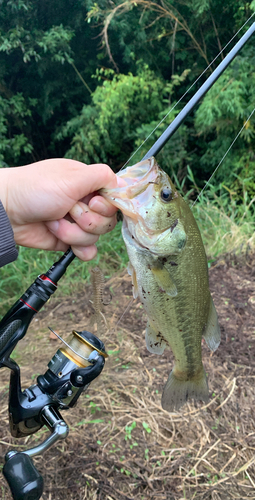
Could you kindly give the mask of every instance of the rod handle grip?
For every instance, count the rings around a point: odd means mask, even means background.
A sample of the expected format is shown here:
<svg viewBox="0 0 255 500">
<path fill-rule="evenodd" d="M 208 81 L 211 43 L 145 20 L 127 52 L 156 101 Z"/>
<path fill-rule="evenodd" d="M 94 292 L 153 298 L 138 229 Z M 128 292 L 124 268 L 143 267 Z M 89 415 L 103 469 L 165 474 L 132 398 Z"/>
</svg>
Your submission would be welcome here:
<svg viewBox="0 0 255 500">
<path fill-rule="evenodd" d="M 11 339 L 15 334 L 21 325 L 22 322 L 21 319 L 15 319 L 7 324 L 0 328 L 0 353 L 1 353 Z"/>
</svg>

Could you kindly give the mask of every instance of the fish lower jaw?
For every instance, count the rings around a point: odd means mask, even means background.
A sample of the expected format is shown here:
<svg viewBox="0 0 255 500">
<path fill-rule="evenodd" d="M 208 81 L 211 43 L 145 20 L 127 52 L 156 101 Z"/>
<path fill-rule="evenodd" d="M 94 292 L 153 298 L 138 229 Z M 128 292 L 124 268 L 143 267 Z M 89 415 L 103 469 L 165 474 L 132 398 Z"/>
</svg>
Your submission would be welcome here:
<svg viewBox="0 0 255 500">
<path fill-rule="evenodd" d="M 130 238 L 132 242 L 133 245 L 150 255 L 151 258 L 156 261 L 159 258 L 169 258 L 170 256 L 168 252 L 164 252 L 160 253 L 158 250 L 154 250 L 153 247 L 148 246 L 147 247 L 145 243 L 140 243 L 142 242 L 134 237 L 136 236 L 130 234 Z M 177 257 L 179 254 L 179 252 L 173 253 L 172 251 L 171 256 L 172 257 Z"/>
<path fill-rule="evenodd" d="M 149 252 L 153 259 L 163 258 L 176 257 L 178 256 L 180 252 L 171 252 L 171 254 L 169 254 L 169 251 L 164 251 L 160 252 L 158 248 L 154 248 L 156 247 L 156 243 L 151 244 L 151 247 L 150 245 L 146 246 L 146 243 L 142 243 L 134 237 L 133 239 L 140 248 Z"/>
<path fill-rule="evenodd" d="M 141 243 L 141 241 L 137 239 L 135 235 L 129 232 L 129 236 L 131 241 L 132 241 L 132 244 L 136 246 L 141 250 L 143 250 L 149 253 L 152 258 L 155 258 L 155 260 L 159 257 L 168 257 L 169 255 L 165 253 L 162 254 L 158 252 L 153 250 L 154 249 L 149 246 L 145 246 L 147 245 L 145 243 Z"/>
<path fill-rule="evenodd" d="M 136 228 L 134 231 L 130 232 L 130 229 L 129 231 L 130 237 L 134 243 L 135 242 L 141 249 L 143 249 L 149 252 L 156 258 L 159 257 L 169 257 L 169 249 L 167 248 L 166 250 L 160 251 L 160 245 L 158 245 L 158 235 L 149 230 L 147 231 L 146 229 L 146 235 L 144 235 L 140 230 L 140 234 L 136 234 L 139 233 L 139 229 L 137 232 Z M 171 253 L 171 255 L 177 255 L 180 253 L 178 252 L 174 253 Z"/>
</svg>

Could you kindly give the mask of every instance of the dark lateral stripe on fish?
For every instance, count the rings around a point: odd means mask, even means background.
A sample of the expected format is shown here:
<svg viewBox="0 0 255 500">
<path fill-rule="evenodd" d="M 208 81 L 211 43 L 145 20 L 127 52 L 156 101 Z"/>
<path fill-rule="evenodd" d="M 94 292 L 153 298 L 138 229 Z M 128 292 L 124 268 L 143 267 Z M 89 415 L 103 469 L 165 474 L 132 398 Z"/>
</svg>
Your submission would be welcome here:
<svg viewBox="0 0 255 500">
<path fill-rule="evenodd" d="M 184 345 L 186 357 L 187 369 L 187 377 L 188 379 L 193 378 L 193 377 L 197 371 L 197 366 L 196 368 L 197 360 L 195 359 L 194 352 L 194 347 L 190 345 L 190 344 L 186 346 L 186 344 L 184 340 Z"/>
<path fill-rule="evenodd" d="M 192 335 L 187 335 L 187 333 L 182 333 L 181 336 L 183 343 L 185 352 L 186 362 L 186 373 L 187 379 L 191 379 L 192 378 L 196 375 L 197 371 L 197 364 L 198 358 L 197 353 L 194 352 L 195 348 L 197 352 L 197 347 L 197 346 L 194 345 L 194 341 L 192 341 Z M 180 332 L 180 327 L 179 330 Z M 200 367 L 199 370 L 200 372 Z"/>
</svg>

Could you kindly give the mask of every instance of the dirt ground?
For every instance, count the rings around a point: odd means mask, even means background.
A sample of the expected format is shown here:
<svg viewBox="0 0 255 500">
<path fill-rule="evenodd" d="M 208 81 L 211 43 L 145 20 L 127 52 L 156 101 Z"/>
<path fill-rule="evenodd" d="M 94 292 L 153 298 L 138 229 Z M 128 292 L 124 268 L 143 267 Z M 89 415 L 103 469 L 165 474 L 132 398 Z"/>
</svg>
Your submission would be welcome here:
<svg viewBox="0 0 255 500">
<path fill-rule="evenodd" d="M 222 335 L 221 345 L 213 355 L 203 342 L 203 361 L 209 379 L 210 399 L 208 404 L 187 404 L 179 413 L 168 413 L 161 409 L 161 394 L 174 359 L 169 349 L 161 356 L 150 354 L 146 348 L 144 338 L 146 319 L 139 301 L 132 301 L 131 283 L 126 273 L 116 275 L 106 283 L 104 303 L 111 302 L 103 308 L 110 330 L 99 335 L 110 355 L 102 373 L 81 396 L 76 407 L 62 414 L 70 428 L 69 437 L 34 460 L 45 481 L 43 500 L 131 500 L 135 499 L 144 500 L 210 499 L 215 500 L 255 498 L 255 417 L 254 413 L 255 391 L 255 258 L 247 257 L 238 261 L 233 257 L 216 262 L 209 271 L 211 292 L 218 312 Z M 88 329 L 92 310 L 90 285 L 78 291 L 76 295 L 61 299 L 61 284 L 58 294 L 33 321 L 28 333 L 15 350 L 14 357 L 21 366 L 23 388 L 29 386 L 39 373 L 45 373 L 49 361 L 60 345 L 59 341 L 50 338 L 48 324 L 66 339 L 72 330 Z M 16 440 L 9 435 L 7 410 L 8 398 L 8 369 L 0 372 L 0 454 L 1 458 L 10 449 L 26 449 L 45 439 L 47 434 L 44 429 L 29 438 Z M 0 480 L 3 500 L 11 498 L 3 476 Z"/>
</svg>

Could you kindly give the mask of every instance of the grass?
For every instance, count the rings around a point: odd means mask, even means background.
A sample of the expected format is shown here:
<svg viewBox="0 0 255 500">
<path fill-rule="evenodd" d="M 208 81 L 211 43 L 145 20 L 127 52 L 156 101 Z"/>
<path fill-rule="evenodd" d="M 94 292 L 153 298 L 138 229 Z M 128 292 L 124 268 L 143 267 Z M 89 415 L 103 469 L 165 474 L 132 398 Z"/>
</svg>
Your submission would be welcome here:
<svg viewBox="0 0 255 500">
<path fill-rule="evenodd" d="M 240 321 L 240 313 L 233 308 L 234 301 L 230 300 L 228 305 L 223 303 L 216 279 L 219 270 L 215 268 L 211 273 L 215 273 L 212 290 L 219 305 L 219 317 L 224 333 L 220 348 L 212 355 L 204 343 L 203 348 L 203 359 L 206 371 L 209 375 L 210 400 L 207 404 L 190 402 L 178 412 L 168 413 L 162 409 L 160 400 L 163 386 L 171 368 L 173 357 L 168 349 L 162 356 L 147 354 L 144 339 L 145 317 L 135 318 L 140 303 L 134 301 L 121 323 L 117 321 L 127 309 L 132 293 L 130 279 L 125 273 L 111 278 L 112 300 L 104 309 L 110 330 L 104 331 L 100 337 L 105 344 L 109 357 L 102 373 L 80 397 L 77 405 L 63 414 L 70 427 L 68 439 L 51 448 L 45 454 L 32 459 L 45 481 L 44 498 L 55 500 L 124 500 L 136 498 L 140 500 L 223 500 L 254 499 L 255 472 L 254 397 L 254 359 L 255 347 L 252 338 L 254 311 L 250 321 L 247 314 L 241 315 L 243 321 L 236 329 L 236 335 L 239 339 L 239 348 L 232 350 L 225 338 L 227 331 L 226 315 L 235 315 L 235 320 Z M 41 320 L 32 324 L 25 341 L 18 344 L 17 353 L 22 361 L 22 381 L 24 389 L 31 384 L 31 371 L 44 373 L 47 363 L 59 346 L 58 341 L 51 340 L 43 333 L 52 319 L 49 315 L 51 309 L 47 307 Z M 45 429 L 25 439 L 17 440 L 9 435 L 6 411 L 8 399 L 6 392 L 7 371 L 1 370 L 0 379 L 2 410 L 0 414 L 0 438 L 3 454 L 10 449 L 23 451 L 38 444 L 46 437 Z M 74 306 L 77 313 L 74 324 L 72 319 L 60 308 L 54 312 L 54 321 L 60 333 L 65 339 L 74 326 L 79 331 L 84 328 L 89 320 L 87 304 L 91 296 L 91 288 L 86 287 L 84 296 L 78 298 Z M 225 294 L 231 291 L 231 298 L 242 303 L 253 290 L 252 280 L 248 286 L 245 273 L 231 275 L 232 268 L 224 273 Z M 2 500 L 10 499 L 7 484 L 2 479 Z M 121 369 L 123 363 L 131 365 L 128 370 Z M 250 341 L 252 346 L 251 353 L 246 352 Z"/>
<path fill-rule="evenodd" d="M 215 259 L 220 256 L 226 254 L 239 254 L 255 250 L 255 217 L 251 215 L 251 210 L 244 205 L 240 207 L 233 202 L 229 203 L 229 199 L 219 196 L 215 192 L 211 192 L 212 197 L 202 196 L 199 202 L 193 208 L 193 212 L 201 232 L 207 255 L 209 259 Z"/>
<path fill-rule="evenodd" d="M 245 179 L 239 179 L 242 193 L 237 197 L 235 192 L 231 191 L 228 187 L 223 184 L 215 185 L 208 183 L 204 192 L 201 192 L 194 179 L 191 169 L 188 167 L 187 175 L 183 180 L 181 184 L 174 175 L 174 182 L 178 190 L 190 205 L 195 218 L 200 229 L 208 258 L 214 260 L 218 257 L 225 254 L 240 254 L 255 250 L 255 195 L 253 198 L 249 197 Z M 187 179 L 191 187 L 189 191 L 184 191 L 185 185 Z M 191 202 L 189 198 L 200 195 L 197 202 Z"/>
<path fill-rule="evenodd" d="M 202 193 L 192 209 L 200 229 L 209 261 L 214 260 L 224 254 L 239 254 L 255 250 L 255 197 L 251 200 L 247 197 L 244 180 L 242 197 L 237 201 L 233 198 L 232 193 L 223 185 L 215 187 L 211 185 L 207 186 L 206 194 Z M 52 263 L 60 258 L 61 253 L 24 248 L 20 247 L 18 260 L 2 268 L 0 274 L 0 314 L 4 314 L 7 309 L 14 303 L 39 274 L 45 273 Z M 96 258 L 92 261 L 85 263 L 75 259 L 61 280 L 61 291 L 63 295 L 72 293 L 75 289 L 83 287 L 89 278 L 90 269 L 99 264 L 106 278 L 127 265 L 128 259 L 124 243 L 121 234 L 121 222 L 119 222 L 113 231 L 100 238 L 97 245 L 98 251 Z M 191 190 L 187 193 L 183 193 L 184 181 L 180 184 L 176 177 L 174 181 L 178 189 L 188 201 L 189 195 L 199 192 L 191 172 L 189 169 L 187 177 L 192 184 Z"/>
</svg>

